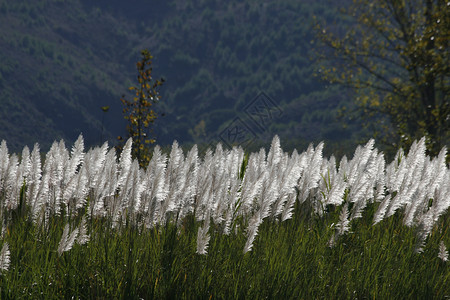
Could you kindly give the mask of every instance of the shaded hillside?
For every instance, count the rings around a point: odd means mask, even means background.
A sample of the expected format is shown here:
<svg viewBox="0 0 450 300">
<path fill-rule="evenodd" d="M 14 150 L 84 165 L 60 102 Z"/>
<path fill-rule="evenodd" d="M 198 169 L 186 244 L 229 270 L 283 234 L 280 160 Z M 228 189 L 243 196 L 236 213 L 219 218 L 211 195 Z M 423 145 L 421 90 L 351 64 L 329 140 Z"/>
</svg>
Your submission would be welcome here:
<svg viewBox="0 0 450 300">
<path fill-rule="evenodd" d="M 314 38 L 311 28 L 311 15 L 324 13 L 323 6 L 314 1 L 300 3 L 296 1 L 267 1 L 264 5 L 250 1 L 243 3 L 236 1 L 225 3 L 221 1 L 209 1 L 201 4 L 174 5 L 170 18 L 165 18 L 160 22 L 148 21 L 144 26 L 147 38 L 145 42 L 151 44 L 156 60 L 167 80 L 167 84 L 164 91 L 170 122 L 164 122 L 164 132 L 170 136 L 175 134 L 177 138 L 188 133 L 194 141 L 203 141 L 201 133 L 193 130 L 204 125 L 207 140 L 209 135 L 217 135 L 227 127 L 226 121 L 240 116 L 259 138 L 271 139 L 274 133 L 308 141 L 326 139 L 340 140 L 350 136 L 341 129 L 334 119 L 334 113 L 344 98 L 335 92 L 331 92 L 313 76 L 314 68 L 311 58 L 311 42 Z M 259 129 L 244 111 L 261 91 L 266 93 L 276 104 L 283 113 L 283 117 L 272 121 Z"/>
<path fill-rule="evenodd" d="M 118 93 L 126 88 L 125 82 L 130 77 L 127 56 L 129 52 L 123 45 L 130 45 L 130 39 L 121 27 L 127 24 L 121 23 L 106 15 L 84 10 L 83 6 L 76 1 L 41 1 L 31 4 L 27 1 L 2 2 L 1 14 L 2 24 L 0 28 L 1 52 L 1 88 L 0 98 L 2 106 L 0 120 L 1 138 L 7 140 L 9 147 L 13 148 L 38 141 L 45 146 L 56 138 L 73 140 L 82 132 L 90 144 L 100 143 L 101 125 L 101 113 L 100 106 L 118 102 Z M 120 109 L 115 109 L 107 119 L 108 135 L 124 127 L 115 125 L 110 119 L 122 119 Z"/>
<path fill-rule="evenodd" d="M 162 88 L 162 100 L 157 109 L 166 115 L 157 120 L 156 136 L 159 144 L 169 144 L 175 139 L 183 143 L 206 143 L 223 140 L 224 134 L 236 124 L 247 130 L 250 140 L 257 144 L 271 139 L 277 133 L 285 143 L 303 144 L 324 139 L 336 143 L 355 138 L 356 126 L 344 130 L 335 117 L 337 109 L 349 100 L 342 92 L 328 88 L 313 76 L 311 16 L 316 14 L 328 17 L 334 12 L 321 1 L 267 1 L 263 3 L 254 1 L 194 1 L 168 1 L 163 4 L 138 1 L 64 1 L 48 0 L 37 3 L 29 1 L 16 1 L 12 4 L 3 0 L 0 5 L 2 22 L 0 55 L 5 58 L 1 65 L 1 138 L 7 140 L 10 146 L 17 147 L 37 141 L 44 144 L 60 137 L 71 141 L 82 131 L 88 144 L 100 143 L 102 113 L 100 106 L 111 105 L 111 110 L 105 116 L 105 137 L 113 142 L 115 136 L 123 134 L 124 124 L 122 120 L 120 98 L 135 77 L 134 68 L 140 49 L 148 48 L 154 56 L 154 76 L 166 78 L 166 82 Z M 263 95 L 271 105 L 271 115 L 257 115 L 262 103 L 257 97 Z M 238 123 L 232 123 L 238 117 Z"/>
</svg>

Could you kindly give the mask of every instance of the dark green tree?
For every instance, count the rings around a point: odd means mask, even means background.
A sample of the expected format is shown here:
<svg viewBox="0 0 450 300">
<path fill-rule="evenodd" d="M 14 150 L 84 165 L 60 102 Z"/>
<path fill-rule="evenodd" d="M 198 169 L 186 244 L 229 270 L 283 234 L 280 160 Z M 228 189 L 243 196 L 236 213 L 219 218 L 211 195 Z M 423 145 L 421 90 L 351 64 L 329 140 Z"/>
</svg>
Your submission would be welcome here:
<svg viewBox="0 0 450 300">
<path fill-rule="evenodd" d="M 316 36 L 323 47 L 319 48 L 320 67 L 319 71 L 324 79 L 353 88 L 357 93 L 356 102 L 367 124 L 374 126 L 377 140 L 382 140 L 396 148 L 400 146 L 408 148 L 413 140 L 423 136 L 427 136 L 427 150 L 430 155 L 436 155 L 442 147 L 450 143 L 450 63 L 449 59 L 450 19 L 450 7 L 447 0 L 354 0 L 342 11 L 344 18 L 333 27 L 317 21 L 316 26 Z"/>
<path fill-rule="evenodd" d="M 137 85 L 129 87 L 129 91 L 134 93 L 133 97 L 130 101 L 123 95 L 121 99 L 124 106 L 123 111 L 125 120 L 128 120 L 127 128 L 128 136 L 133 139 L 133 148 L 132 152 L 133 158 L 137 158 L 141 167 L 146 167 L 150 159 L 150 145 L 156 142 L 155 137 L 151 137 L 153 129 L 149 126 L 157 119 L 157 115 L 152 106 L 160 100 L 159 88 L 163 83 L 165 79 L 154 80 L 152 76 L 152 61 L 153 57 L 147 49 L 141 51 L 142 59 L 136 65 L 138 74 L 137 77 Z M 118 138 L 122 141 L 122 136 Z"/>
</svg>

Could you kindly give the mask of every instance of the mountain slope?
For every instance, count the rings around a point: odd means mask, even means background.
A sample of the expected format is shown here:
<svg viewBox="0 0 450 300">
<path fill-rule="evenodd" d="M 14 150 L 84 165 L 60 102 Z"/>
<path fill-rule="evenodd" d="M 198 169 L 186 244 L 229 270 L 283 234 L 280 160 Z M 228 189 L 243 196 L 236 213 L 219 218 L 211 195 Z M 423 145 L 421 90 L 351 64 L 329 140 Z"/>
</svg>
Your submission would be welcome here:
<svg viewBox="0 0 450 300">
<path fill-rule="evenodd" d="M 2 88 L 0 97 L 2 108 L 0 117 L 2 130 L 0 138 L 5 139 L 12 148 L 38 141 L 45 145 L 58 138 L 73 140 L 83 131 L 89 143 L 99 142 L 101 127 L 101 105 L 109 105 L 117 101 L 118 92 L 126 88 L 125 83 L 128 77 L 126 65 L 116 63 L 126 57 L 128 51 L 121 49 L 120 45 L 129 43 L 129 38 L 120 34 L 120 24 L 107 15 L 87 15 L 82 5 L 77 1 L 67 1 L 59 3 L 54 1 L 42 1 L 31 5 L 23 1 L 15 1 L 13 5 L 8 2 L 6 11 L 2 9 L 0 33 L 1 44 L 0 53 L 4 60 L 1 65 L 1 82 Z M 122 120 L 118 109 L 114 117 Z"/>
<path fill-rule="evenodd" d="M 168 1 L 163 4 L 138 1 L 112 1 L 48 0 L 39 2 L 23 1 L 8 2 L 0 0 L 1 28 L 1 86 L 0 139 L 6 139 L 13 149 L 38 141 L 45 146 L 58 137 L 73 141 L 82 131 L 88 144 L 97 144 L 106 139 L 113 142 L 116 135 L 123 135 L 125 123 L 121 114 L 120 97 L 135 78 L 134 64 L 139 60 L 139 49 L 148 48 L 154 56 L 154 76 L 166 78 L 166 82 L 161 90 L 162 99 L 155 108 L 166 115 L 156 121 L 155 133 L 159 144 L 169 144 L 175 139 L 182 143 L 240 142 L 227 137 L 231 128 L 246 129 L 247 139 L 256 143 L 269 141 L 275 133 L 290 142 L 307 143 L 325 139 L 335 143 L 354 138 L 357 132 L 355 123 L 345 131 L 335 117 L 339 106 L 349 105 L 349 97 L 341 91 L 326 86 L 313 76 L 311 16 L 317 14 L 327 17 L 334 11 L 323 1 L 227 1 Z M 103 116 L 100 106 L 111 105 L 110 111 Z M 270 103 L 272 111 L 264 111 L 264 103 Z M 102 139 L 102 118 L 105 126 Z"/>
</svg>

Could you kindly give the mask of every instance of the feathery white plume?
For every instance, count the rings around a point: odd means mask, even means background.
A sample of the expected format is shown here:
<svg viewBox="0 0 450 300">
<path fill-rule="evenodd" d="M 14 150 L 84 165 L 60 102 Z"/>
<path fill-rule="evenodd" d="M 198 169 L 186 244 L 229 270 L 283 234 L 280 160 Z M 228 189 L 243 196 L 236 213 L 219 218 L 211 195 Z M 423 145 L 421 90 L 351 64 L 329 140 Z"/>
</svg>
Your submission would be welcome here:
<svg viewBox="0 0 450 300">
<path fill-rule="evenodd" d="M 82 135 L 80 133 L 80 135 L 74 144 L 72 148 L 71 155 L 69 162 L 68 173 L 70 174 L 74 174 L 77 170 L 77 169 L 83 161 L 85 156 L 84 151 L 84 143 Z"/>
<path fill-rule="evenodd" d="M 166 171 L 165 185 L 168 187 L 168 192 L 167 196 L 161 206 L 160 217 L 160 222 L 165 222 L 168 214 L 173 212 L 175 215 L 179 207 L 182 190 L 184 189 L 186 182 L 186 174 L 187 170 L 184 164 L 184 155 L 182 150 L 179 146 L 177 141 L 173 141 L 172 147 Z"/>
<path fill-rule="evenodd" d="M 250 218 L 249 223 L 247 230 L 247 240 L 243 250 L 244 254 L 252 250 L 254 241 L 257 235 L 259 226 L 262 222 L 262 220 L 260 212 L 257 212 Z"/>
<path fill-rule="evenodd" d="M 206 255 L 207 253 L 207 249 L 210 237 L 208 233 L 209 227 L 209 213 L 208 213 L 202 226 L 199 227 L 197 237 L 197 246 L 196 253 L 200 254 L 201 255 Z"/>
<path fill-rule="evenodd" d="M 156 146 L 154 149 L 153 154 L 144 176 L 144 188 L 142 198 L 144 208 L 143 209 L 146 216 L 145 224 L 147 228 L 153 227 L 158 219 L 160 208 L 168 192 L 165 183 L 165 179 L 167 156 L 161 152 L 160 146 Z"/>
<path fill-rule="evenodd" d="M 26 198 L 28 199 L 29 205 L 33 206 L 37 199 L 37 195 L 41 179 L 42 171 L 41 167 L 40 149 L 38 144 L 36 142 L 33 149 L 30 157 L 31 163 L 31 167 L 27 181 L 27 191 Z"/>
<path fill-rule="evenodd" d="M 254 209 L 254 202 L 255 198 L 261 191 L 263 183 L 264 178 L 265 164 L 265 155 L 263 147 L 260 152 L 251 154 L 248 160 L 247 168 L 244 175 L 242 186 L 241 196 L 242 208 L 244 213 L 248 213 L 250 210 Z"/>
<path fill-rule="evenodd" d="M 298 198 L 301 204 L 307 199 L 310 194 L 312 189 L 318 187 L 321 176 L 322 154 L 324 143 L 322 142 L 314 149 L 312 145 L 310 145 L 307 150 L 301 158 L 300 163 L 305 165 L 303 174 L 298 181 L 297 186 L 299 193 Z"/>
<path fill-rule="evenodd" d="M 297 195 L 293 193 L 292 193 L 288 195 L 286 203 L 283 211 L 281 217 L 281 221 L 284 221 L 292 218 L 293 214 L 294 205 L 296 200 Z"/>
<path fill-rule="evenodd" d="M 267 156 L 267 161 L 269 164 L 276 165 L 280 162 L 281 158 L 283 152 L 280 145 L 280 140 L 278 136 L 276 135 L 275 135 L 272 141 L 271 146 L 269 152 Z"/>
<path fill-rule="evenodd" d="M 116 159 L 116 154 L 114 149 L 110 149 L 106 154 L 104 164 L 102 170 L 102 179 L 95 189 L 92 190 L 93 194 L 94 203 L 92 212 L 94 216 L 105 216 L 107 213 L 107 209 L 111 210 L 114 206 L 115 200 L 115 195 L 117 191 L 118 187 L 118 165 Z"/>
<path fill-rule="evenodd" d="M 449 260 L 448 259 L 449 255 L 445 245 L 443 241 L 441 241 L 440 244 L 438 258 L 445 262 Z"/>
<path fill-rule="evenodd" d="M 79 228 L 75 228 L 69 236 L 69 224 L 66 224 L 60 241 L 58 247 L 57 251 L 60 257 L 64 252 L 65 252 L 70 250 L 73 246 L 78 234 Z"/>
<path fill-rule="evenodd" d="M 299 164 L 297 164 L 297 156 L 291 157 L 286 153 L 283 153 L 279 163 L 274 171 L 280 174 L 278 177 L 277 186 L 277 198 L 273 205 L 272 212 L 272 217 L 276 217 L 283 213 L 287 201 L 290 194 L 296 193 L 295 187 L 298 180 L 301 174 Z"/>
<path fill-rule="evenodd" d="M 348 203 L 346 203 L 342 208 L 339 218 L 339 221 L 336 226 L 338 231 L 337 234 L 339 235 L 343 235 L 347 232 L 348 232 L 350 227 L 349 226 L 350 221 L 348 220 L 349 214 L 348 207 Z"/>
<path fill-rule="evenodd" d="M 8 210 L 17 208 L 18 204 L 20 190 L 23 183 L 23 179 L 19 171 L 19 165 L 17 156 L 14 154 L 9 158 L 8 170 L 5 178 L 3 184 L 3 188 L 6 195 L 4 206 Z"/>
<path fill-rule="evenodd" d="M 3 189 L 4 182 L 7 176 L 8 169 L 9 163 L 9 155 L 6 141 L 4 140 L 3 139 L 0 145 L 0 192 L 2 192 L 2 187 Z"/>
<path fill-rule="evenodd" d="M 384 219 L 385 215 L 391 200 L 391 195 L 386 195 L 384 199 L 380 204 L 377 210 L 374 215 L 373 220 L 374 218 L 373 223 L 374 225 L 378 223 L 382 220 Z"/>
<path fill-rule="evenodd" d="M 77 243 L 80 245 L 87 244 L 85 243 L 89 242 L 90 238 L 87 232 L 86 216 L 83 216 L 82 220 L 79 226 L 79 233 L 77 239 Z"/>
<path fill-rule="evenodd" d="M 199 177 L 197 183 L 195 206 L 196 208 L 196 214 L 195 216 L 197 220 L 204 220 L 207 212 L 210 210 L 209 204 L 213 199 L 213 183 L 215 179 L 215 169 L 214 164 L 215 164 L 211 149 L 208 149 L 205 154 L 203 161 L 199 166 L 199 172 L 198 170 Z"/>
<path fill-rule="evenodd" d="M 195 193 L 197 188 L 199 163 L 197 146 L 195 144 L 188 153 L 183 167 L 186 179 L 184 186 L 181 192 L 181 196 L 179 204 L 180 209 L 179 220 L 180 221 L 188 214 L 194 211 L 194 201 Z"/>
<path fill-rule="evenodd" d="M 28 147 L 26 146 L 25 146 L 22 151 L 22 153 L 20 165 L 19 167 L 22 178 L 23 181 L 24 179 L 27 184 L 27 179 L 29 176 L 31 170 L 31 166 L 30 151 Z"/>
<path fill-rule="evenodd" d="M 126 143 L 122 150 L 122 152 L 119 159 L 119 167 L 118 165 L 119 171 L 118 188 L 122 188 L 122 187 L 128 176 L 128 173 L 131 167 L 132 161 L 131 150 L 132 152 L 132 138 L 129 138 Z"/>
<path fill-rule="evenodd" d="M 141 200 L 141 196 L 143 189 L 143 183 L 141 179 L 142 171 L 140 170 L 138 161 L 134 160 L 130 171 L 130 175 L 132 180 L 127 186 L 130 186 L 128 195 L 127 195 L 129 203 L 128 205 L 129 209 L 129 212 L 138 213 L 142 213 Z"/>
<path fill-rule="evenodd" d="M 9 269 L 10 263 L 10 253 L 9 246 L 7 242 L 5 242 L 0 253 L 0 270 L 2 271 L 6 271 Z"/>
</svg>

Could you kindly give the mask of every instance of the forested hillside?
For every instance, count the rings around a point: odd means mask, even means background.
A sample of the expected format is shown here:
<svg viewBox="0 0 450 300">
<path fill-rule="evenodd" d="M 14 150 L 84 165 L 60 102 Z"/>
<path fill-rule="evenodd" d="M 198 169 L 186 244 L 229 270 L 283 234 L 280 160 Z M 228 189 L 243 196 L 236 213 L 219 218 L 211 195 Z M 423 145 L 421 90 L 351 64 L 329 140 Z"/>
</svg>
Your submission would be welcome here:
<svg viewBox="0 0 450 300">
<path fill-rule="evenodd" d="M 128 45 L 130 40 L 121 24 L 109 16 L 85 8 L 77 1 L 2 1 L 1 7 L 0 46 L 1 65 L 1 102 L 2 106 L 0 119 L 1 138 L 8 141 L 8 146 L 13 149 L 26 144 L 30 145 L 37 141 L 46 146 L 55 138 L 67 138 L 72 141 L 78 133 L 83 132 L 89 143 L 100 142 L 101 114 L 100 106 L 120 102 L 117 97 L 124 88 L 129 76 L 126 72 L 127 63 L 126 56 L 131 51 L 122 45 Z M 112 118 L 121 119 L 120 110 L 110 112 Z M 117 130 L 122 127 L 110 127 L 109 132 Z"/>
<path fill-rule="evenodd" d="M 124 135 L 125 122 L 122 117 L 120 98 L 136 78 L 135 67 L 141 49 L 148 48 L 154 56 L 154 78 L 164 77 L 166 81 L 161 90 L 161 101 L 156 107 L 161 116 L 156 122 L 155 132 L 158 144 L 169 144 L 175 139 L 182 143 L 232 142 L 228 130 L 235 127 L 244 128 L 249 141 L 256 145 L 269 141 L 277 133 L 286 146 L 300 148 L 311 142 L 322 140 L 335 145 L 344 144 L 351 150 L 351 143 L 361 134 L 358 124 L 352 123 L 346 128 L 336 119 L 337 111 L 342 105 L 350 105 L 351 96 L 333 87 L 328 87 L 314 76 L 313 44 L 312 15 L 330 19 L 336 13 L 333 5 L 324 1 L 169 1 L 162 2 L 144 1 L 85 1 L 81 0 L 11 1 L 0 0 L 0 57 L 0 99 L 2 107 L 0 114 L 0 139 L 6 139 L 11 149 L 18 149 L 26 144 L 30 145 L 37 141 L 46 146 L 55 139 L 62 138 L 72 142 L 82 131 L 88 145 L 98 144 L 106 139 L 114 144 L 116 135 Z M 107 105 L 112 108 L 104 114 L 100 108 Z M 102 118 L 105 127 L 102 135 Z"/>
</svg>

